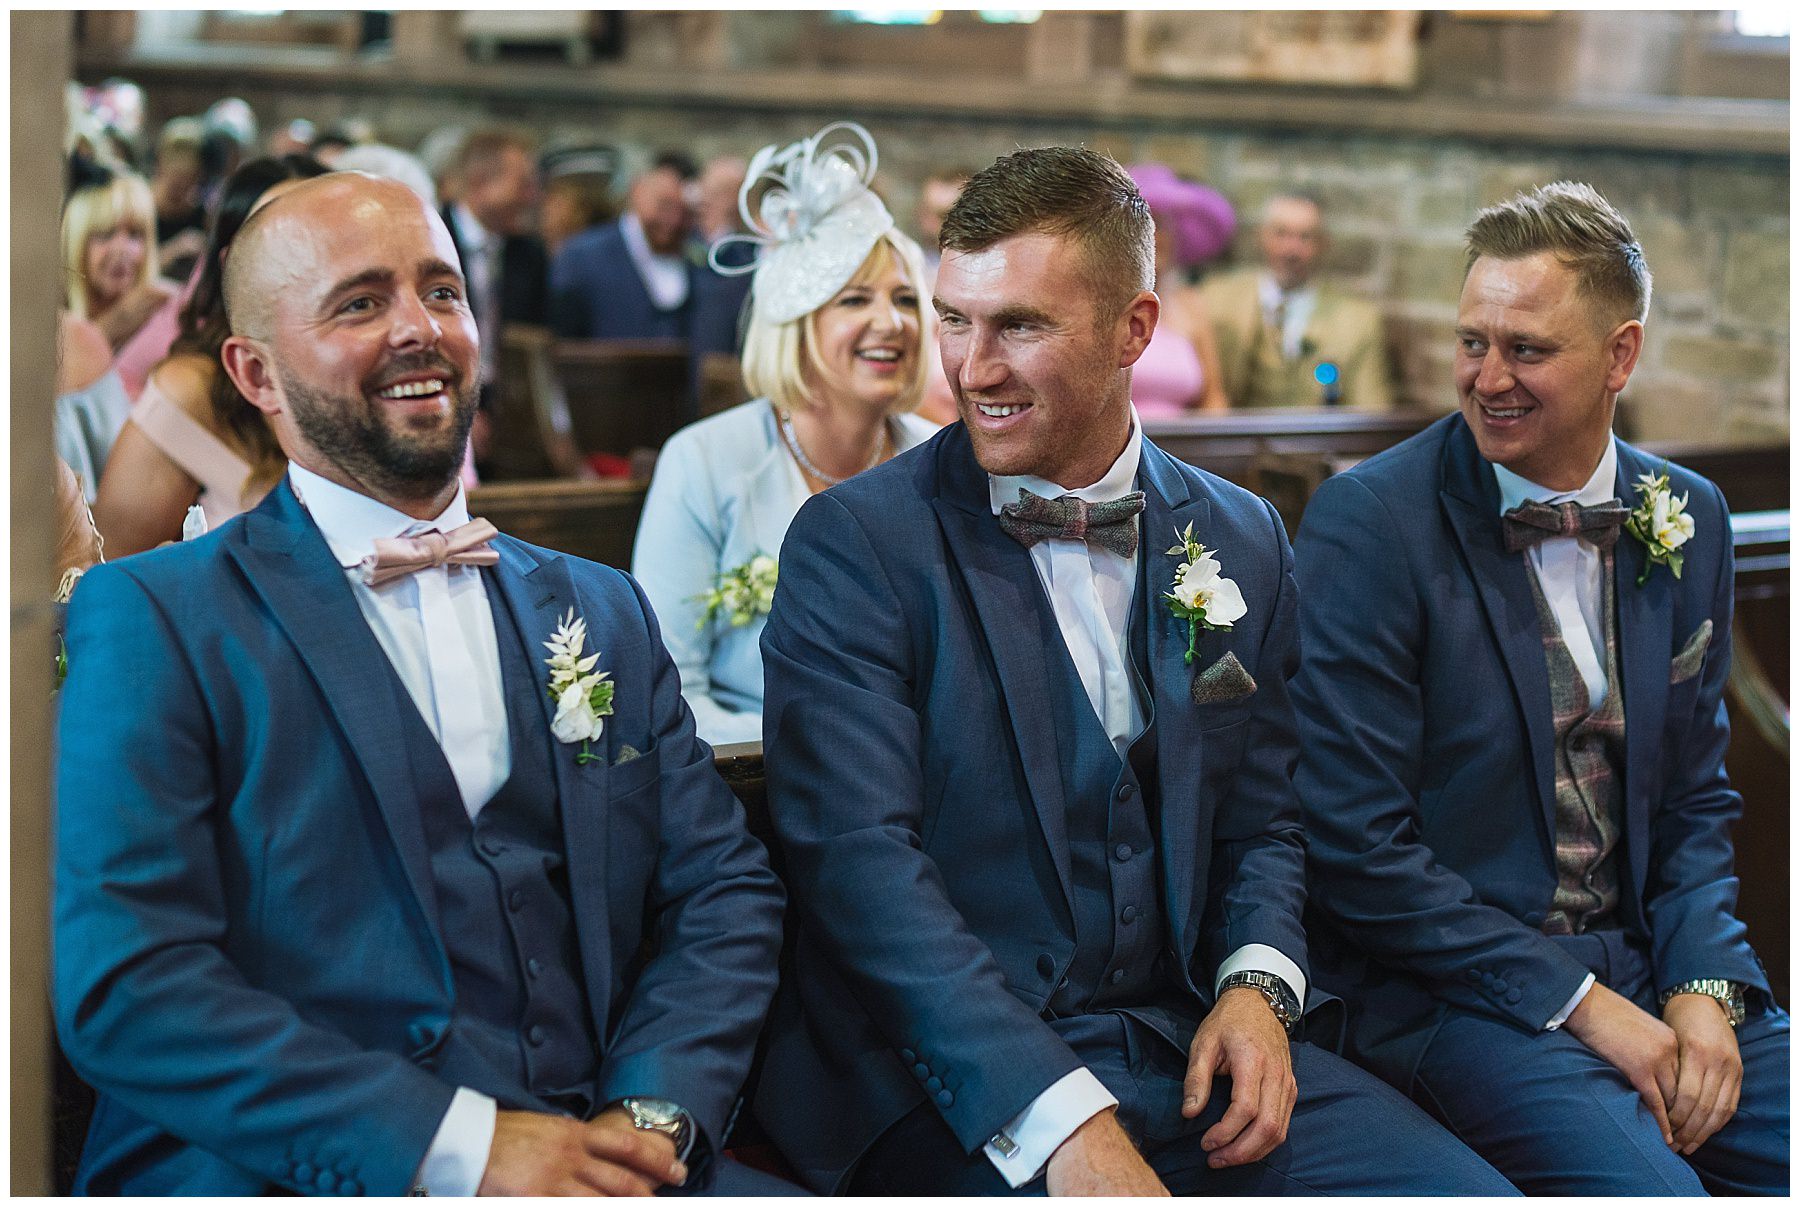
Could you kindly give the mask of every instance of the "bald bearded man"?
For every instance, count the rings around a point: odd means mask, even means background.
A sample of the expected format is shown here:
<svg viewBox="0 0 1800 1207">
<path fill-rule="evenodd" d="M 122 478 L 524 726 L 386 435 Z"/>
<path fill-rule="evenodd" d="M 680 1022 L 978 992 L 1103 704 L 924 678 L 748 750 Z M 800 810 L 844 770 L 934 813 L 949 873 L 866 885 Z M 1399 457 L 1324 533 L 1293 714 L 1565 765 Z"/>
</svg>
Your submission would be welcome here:
<svg viewBox="0 0 1800 1207">
<path fill-rule="evenodd" d="M 225 371 L 274 428 L 292 467 L 263 505 L 202 538 L 95 568 L 70 612 L 59 769 L 55 1003 L 59 1033 L 73 1065 L 99 1092 L 76 1189 L 107 1194 L 408 1193 L 649 1193 L 671 1186 L 744 1194 L 774 1188 L 719 1153 L 774 982 L 783 892 L 695 731 L 649 606 L 624 574 L 512 540 L 469 518 L 458 476 L 479 381 L 477 336 L 453 242 L 439 217 L 401 185 L 342 172 L 298 185 L 246 222 L 228 263 Z"/>
</svg>

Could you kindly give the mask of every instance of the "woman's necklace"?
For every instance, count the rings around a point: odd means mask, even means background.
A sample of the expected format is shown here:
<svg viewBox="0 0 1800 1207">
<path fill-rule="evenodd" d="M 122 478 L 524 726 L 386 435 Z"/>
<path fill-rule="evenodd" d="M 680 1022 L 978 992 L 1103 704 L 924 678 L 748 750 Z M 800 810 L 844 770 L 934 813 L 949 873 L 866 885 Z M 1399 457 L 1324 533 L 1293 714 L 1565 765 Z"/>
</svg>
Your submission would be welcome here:
<svg viewBox="0 0 1800 1207">
<path fill-rule="evenodd" d="M 809 459 L 801 446 L 794 429 L 791 414 L 779 411 L 779 424 L 784 440 L 798 463 L 805 472 L 828 486 L 840 484 L 846 478 L 831 475 L 822 470 Z M 880 463 L 887 444 L 887 427 L 885 419 L 878 435 L 873 457 L 865 469 L 871 469 Z"/>
</svg>

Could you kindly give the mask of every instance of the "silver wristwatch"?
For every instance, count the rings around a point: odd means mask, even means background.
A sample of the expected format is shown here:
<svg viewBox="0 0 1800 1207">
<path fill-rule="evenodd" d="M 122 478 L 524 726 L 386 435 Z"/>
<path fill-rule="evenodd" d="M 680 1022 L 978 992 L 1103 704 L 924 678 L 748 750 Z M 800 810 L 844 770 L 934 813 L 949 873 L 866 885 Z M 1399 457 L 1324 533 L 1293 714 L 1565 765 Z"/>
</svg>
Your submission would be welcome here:
<svg viewBox="0 0 1800 1207">
<path fill-rule="evenodd" d="M 1266 972 L 1247 970 L 1230 974 L 1219 984 L 1219 995 L 1232 988 L 1247 987 L 1255 989 L 1263 995 L 1286 1032 L 1292 1036 L 1301 1018 L 1302 1011 L 1293 991 L 1281 977 Z"/>
<path fill-rule="evenodd" d="M 635 1129 L 665 1135 L 674 1143 L 677 1159 L 685 1161 L 693 1144 L 694 1127 L 688 1111 L 673 1103 L 662 1099 L 643 1097 L 626 1097 L 619 1102 L 627 1112 Z"/>
<path fill-rule="evenodd" d="M 1746 1009 L 1743 986 L 1738 983 L 1722 979 L 1704 978 L 1680 983 L 1663 992 L 1659 999 L 1659 1008 L 1664 1007 L 1674 996 L 1686 993 L 1698 994 L 1714 998 L 1725 1011 L 1730 1025 L 1734 1030 L 1745 1021 Z"/>
</svg>

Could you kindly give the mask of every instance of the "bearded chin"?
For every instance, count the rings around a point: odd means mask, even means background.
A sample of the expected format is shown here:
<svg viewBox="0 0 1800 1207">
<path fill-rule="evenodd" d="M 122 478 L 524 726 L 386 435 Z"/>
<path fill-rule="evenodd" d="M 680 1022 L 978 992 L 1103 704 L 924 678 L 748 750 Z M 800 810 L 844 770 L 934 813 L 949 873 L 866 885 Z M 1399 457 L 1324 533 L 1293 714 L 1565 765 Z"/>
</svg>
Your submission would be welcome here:
<svg viewBox="0 0 1800 1207">
<path fill-rule="evenodd" d="M 476 408 L 475 385 L 454 392 L 454 409 L 447 425 L 416 428 L 391 424 L 360 397 L 343 398 L 312 391 L 296 383 L 285 383 L 291 416 L 300 433 L 317 451 L 352 478 L 384 494 L 399 497 L 416 497 L 434 494 L 451 482 L 460 471 Z"/>
</svg>

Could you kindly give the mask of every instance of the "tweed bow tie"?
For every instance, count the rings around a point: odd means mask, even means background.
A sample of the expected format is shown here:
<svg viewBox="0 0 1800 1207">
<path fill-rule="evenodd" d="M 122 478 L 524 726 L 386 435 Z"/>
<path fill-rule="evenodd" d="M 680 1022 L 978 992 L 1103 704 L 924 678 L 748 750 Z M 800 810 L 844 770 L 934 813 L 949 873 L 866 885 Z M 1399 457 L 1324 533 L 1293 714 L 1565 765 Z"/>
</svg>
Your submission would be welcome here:
<svg viewBox="0 0 1800 1207">
<path fill-rule="evenodd" d="M 488 520 L 476 518 L 447 532 L 428 531 L 412 536 L 376 539 L 373 543 L 374 552 L 358 563 L 361 580 L 368 586 L 377 587 L 425 568 L 446 565 L 490 566 L 498 563 L 498 553 L 487 545 L 499 532 Z"/>
<path fill-rule="evenodd" d="M 1620 529 L 1630 513 L 1623 503 L 1614 499 L 1600 504 L 1584 506 L 1572 501 L 1552 505 L 1536 501 L 1527 501 L 1505 513 L 1502 518 L 1505 544 L 1508 552 L 1520 552 L 1554 537 L 1582 537 L 1601 550 L 1610 549 L 1616 544 Z"/>
<path fill-rule="evenodd" d="M 1021 487 L 1019 502 L 1002 506 L 998 520 L 1003 530 L 1028 549 L 1039 541 L 1054 538 L 1073 538 L 1108 549 L 1122 557 L 1129 558 L 1135 554 L 1138 541 L 1138 527 L 1131 521 L 1144 510 L 1145 496 L 1142 491 L 1134 491 L 1117 499 L 1099 503 L 1089 503 L 1070 494 L 1049 500 Z"/>
</svg>

